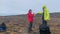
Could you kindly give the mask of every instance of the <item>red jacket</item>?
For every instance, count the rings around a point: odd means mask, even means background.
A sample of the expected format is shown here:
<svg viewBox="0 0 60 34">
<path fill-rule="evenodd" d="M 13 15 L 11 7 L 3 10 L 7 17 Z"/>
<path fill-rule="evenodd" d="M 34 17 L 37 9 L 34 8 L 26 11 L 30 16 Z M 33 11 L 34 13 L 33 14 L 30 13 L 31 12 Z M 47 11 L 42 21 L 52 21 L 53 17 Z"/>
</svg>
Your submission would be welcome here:
<svg viewBox="0 0 60 34">
<path fill-rule="evenodd" d="M 30 11 L 28 14 L 28 20 L 29 22 L 33 22 L 34 17 L 34 13 L 33 15 Z"/>
</svg>

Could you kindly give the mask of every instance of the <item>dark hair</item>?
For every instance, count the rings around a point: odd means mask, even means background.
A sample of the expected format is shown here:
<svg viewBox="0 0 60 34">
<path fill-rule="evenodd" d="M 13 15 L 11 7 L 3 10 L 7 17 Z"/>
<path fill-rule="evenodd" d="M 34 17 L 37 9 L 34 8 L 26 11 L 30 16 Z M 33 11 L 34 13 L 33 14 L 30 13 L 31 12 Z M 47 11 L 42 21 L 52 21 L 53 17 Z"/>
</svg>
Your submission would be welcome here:
<svg viewBox="0 0 60 34">
<path fill-rule="evenodd" d="M 30 8 L 29 11 L 32 11 Z"/>
</svg>

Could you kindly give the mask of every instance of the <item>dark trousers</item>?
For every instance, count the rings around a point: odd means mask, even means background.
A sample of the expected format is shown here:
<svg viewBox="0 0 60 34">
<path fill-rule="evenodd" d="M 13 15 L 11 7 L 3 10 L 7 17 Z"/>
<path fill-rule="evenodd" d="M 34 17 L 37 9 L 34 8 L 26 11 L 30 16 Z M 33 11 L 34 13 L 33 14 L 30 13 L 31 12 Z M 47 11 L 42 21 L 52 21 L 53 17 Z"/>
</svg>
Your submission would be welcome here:
<svg viewBox="0 0 60 34">
<path fill-rule="evenodd" d="M 29 28 L 29 32 L 32 31 L 32 27 L 33 23 L 31 22 L 30 21 Z"/>
</svg>

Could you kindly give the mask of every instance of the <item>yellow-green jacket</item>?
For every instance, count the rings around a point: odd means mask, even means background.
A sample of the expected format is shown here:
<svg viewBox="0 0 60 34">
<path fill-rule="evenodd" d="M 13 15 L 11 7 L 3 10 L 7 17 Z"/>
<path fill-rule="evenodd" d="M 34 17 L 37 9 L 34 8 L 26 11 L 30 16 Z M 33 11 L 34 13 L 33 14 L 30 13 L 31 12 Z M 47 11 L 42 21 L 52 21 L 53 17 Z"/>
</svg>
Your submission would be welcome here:
<svg viewBox="0 0 60 34">
<path fill-rule="evenodd" d="M 47 8 L 46 9 L 46 5 L 45 8 L 43 12 L 44 12 L 44 20 L 50 20 L 50 14 Z"/>
</svg>

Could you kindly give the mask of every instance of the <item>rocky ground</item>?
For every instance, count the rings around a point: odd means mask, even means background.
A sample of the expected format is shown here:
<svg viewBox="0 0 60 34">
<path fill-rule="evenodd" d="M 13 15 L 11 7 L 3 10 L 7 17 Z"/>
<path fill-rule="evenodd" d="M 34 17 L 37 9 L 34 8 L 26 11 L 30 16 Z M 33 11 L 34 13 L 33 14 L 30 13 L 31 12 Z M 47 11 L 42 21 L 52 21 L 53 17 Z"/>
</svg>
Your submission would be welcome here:
<svg viewBox="0 0 60 34">
<path fill-rule="evenodd" d="M 25 15 L 26 16 L 22 15 L 17 15 L 19 16 L 8 16 L 2 17 L 1 15 L 0 19 L 0 23 L 5 22 L 6 26 L 7 26 L 7 30 L 4 32 L 0 32 L 0 34 L 39 34 L 39 24 L 40 26 L 42 22 L 41 15 L 36 16 L 38 15 L 36 15 L 34 18 L 33 29 L 32 27 L 33 31 L 30 33 L 28 33 L 28 30 L 29 24 L 27 20 L 27 16 Z M 48 21 L 48 24 L 50 27 L 51 34 L 60 34 L 60 17 L 58 17 L 54 16 L 53 18 L 52 16 L 50 21 Z"/>
</svg>

